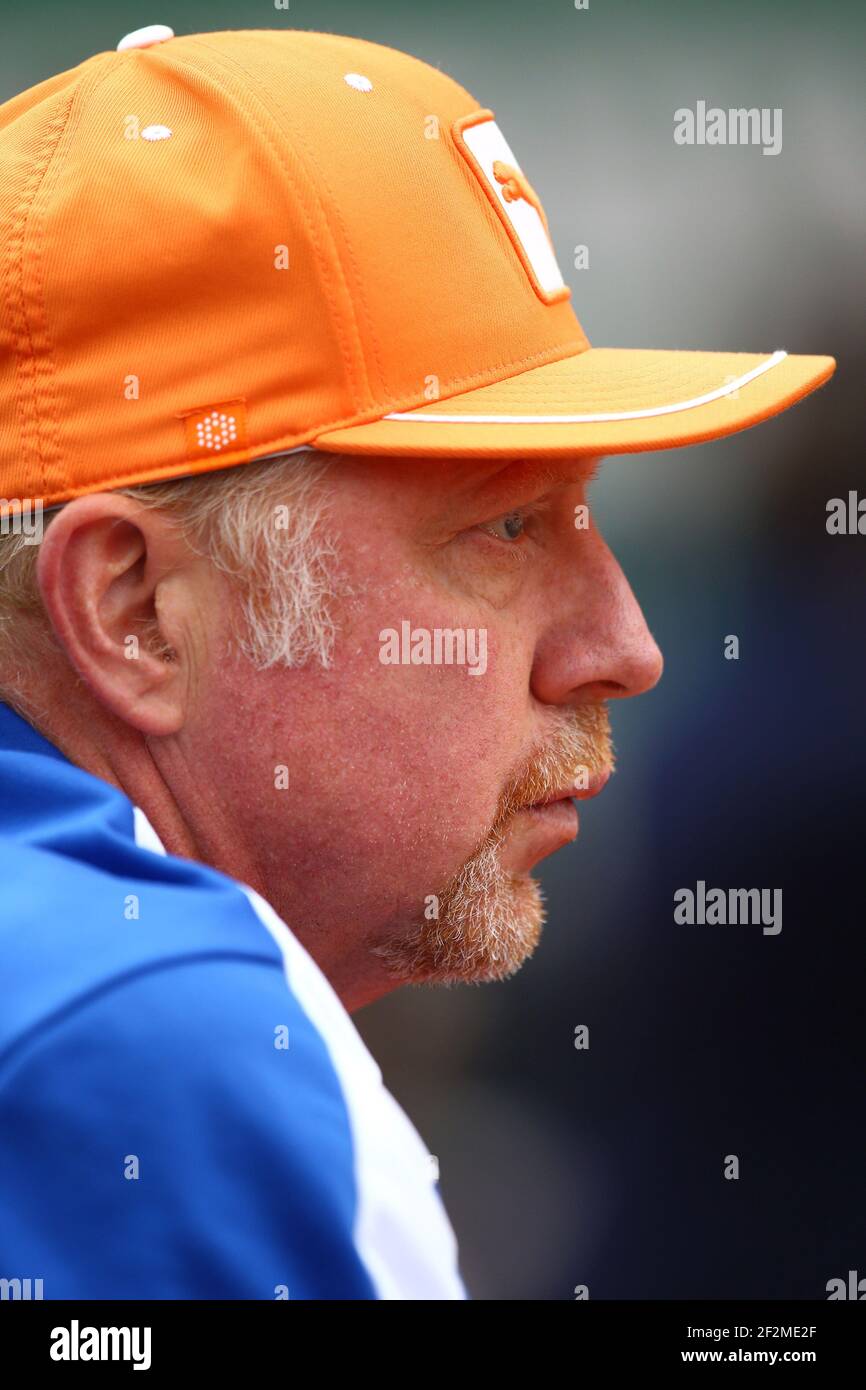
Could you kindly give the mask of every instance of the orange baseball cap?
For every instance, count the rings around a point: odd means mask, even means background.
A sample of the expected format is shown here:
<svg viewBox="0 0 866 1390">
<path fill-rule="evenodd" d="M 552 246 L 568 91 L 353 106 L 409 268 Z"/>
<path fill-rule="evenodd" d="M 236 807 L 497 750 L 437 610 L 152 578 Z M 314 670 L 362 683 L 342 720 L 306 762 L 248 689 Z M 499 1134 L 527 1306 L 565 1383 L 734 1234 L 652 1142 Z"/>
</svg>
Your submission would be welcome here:
<svg viewBox="0 0 866 1390">
<path fill-rule="evenodd" d="M 353 38 L 299 31 L 238 31 L 175 37 L 166 26 L 152 26 L 0 106 L 0 236 L 4 265 L 0 319 L 0 497 L 39 497 L 46 507 L 92 491 L 204 472 L 296 449 L 417 456 L 595 455 L 674 447 L 729 434 L 778 413 L 830 378 L 836 364 L 830 356 L 592 349 L 577 319 L 555 257 L 542 204 L 490 112 L 446 75 L 403 53 Z"/>
</svg>

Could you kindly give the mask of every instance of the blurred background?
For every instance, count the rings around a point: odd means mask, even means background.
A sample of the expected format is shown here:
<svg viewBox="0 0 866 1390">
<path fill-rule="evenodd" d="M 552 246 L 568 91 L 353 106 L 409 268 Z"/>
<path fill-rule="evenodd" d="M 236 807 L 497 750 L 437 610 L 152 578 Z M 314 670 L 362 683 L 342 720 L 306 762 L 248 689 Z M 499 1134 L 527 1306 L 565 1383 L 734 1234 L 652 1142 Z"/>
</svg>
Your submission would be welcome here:
<svg viewBox="0 0 866 1390">
<path fill-rule="evenodd" d="M 863 463 L 866 101 L 863 86 L 866 10 L 860 3 L 803 4 L 788 0 L 610 0 L 489 3 L 292 0 L 289 8 L 246 0 L 90 0 L 84 7 L 43 0 L 37 9 L 4 10 L 0 100 L 94 54 L 143 24 L 168 23 L 179 33 L 227 28 L 292 27 L 341 32 L 396 46 L 446 70 L 491 108 L 544 203 L 578 316 L 593 345 L 829 353 L 840 362 L 830 386 L 777 420 L 711 446 L 607 461 L 592 494 L 597 520 L 634 586 L 667 661 L 663 681 L 649 697 L 612 707 L 620 769 L 600 799 L 582 808 L 580 841 L 541 868 L 550 911 L 541 949 L 512 982 L 477 988 L 402 991 L 354 1016 L 390 1085 L 436 1156 L 470 1291 L 476 1299 L 571 1299 L 579 1283 L 595 1298 L 824 1298 L 828 1279 L 866 1272 L 864 1205 L 864 828 L 866 641 L 866 536 L 828 536 L 826 501 L 865 487 Z M 678 147 L 673 140 L 674 111 L 704 99 L 708 106 L 783 108 L 783 152 L 770 158 L 755 147 Z M 709 886 L 783 888 L 783 932 L 765 937 L 759 927 L 676 926 L 672 893 L 701 879 Z M 740 1180 L 724 1181 L 726 1154 L 740 1156 Z M 740 637 L 740 660 L 724 660 L 726 635 Z M 589 1026 L 589 1050 L 574 1049 L 575 1027 Z M 575 269 L 575 246 L 588 247 L 589 267 Z"/>
</svg>

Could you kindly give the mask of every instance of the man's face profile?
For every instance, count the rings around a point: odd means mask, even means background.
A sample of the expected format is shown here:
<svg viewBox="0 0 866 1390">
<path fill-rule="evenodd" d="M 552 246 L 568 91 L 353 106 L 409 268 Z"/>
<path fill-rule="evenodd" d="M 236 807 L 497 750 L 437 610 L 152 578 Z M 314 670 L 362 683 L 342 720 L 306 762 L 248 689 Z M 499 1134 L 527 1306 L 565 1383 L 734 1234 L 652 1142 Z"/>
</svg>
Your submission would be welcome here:
<svg viewBox="0 0 866 1390">
<path fill-rule="evenodd" d="M 567 795 L 594 795 L 614 761 L 605 701 L 639 693 L 658 681 L 662 660 L 627 582 L 593 524 L 579 525 L 594 462 L 335 459 L 329 471 L 325 528 L 339 568 L 333 665 L 256 671 L 243 659 L 218 657 L 220 641 L 211 642 L 195 710 L 170 744 L 205 773 L 261 888 L 292 924 L 332 980 L 355 1004 L 407 981 L 476 981 L 501 978 L 515 971 L 536 946 L 543 918 L 540 889 L 530 873 L 538 860 L 575 838 L 577 820 Z M 486 668 L 474 677 L 468 661 L 452 660 L 471 645 L 436 649 L 436 632 L 486 634 Z M 394 662 L 381 659 L 388 632 L 413 638 Z M 274 767 L 288 769 L 288 788 L 274 790 Z"/>
</svg>

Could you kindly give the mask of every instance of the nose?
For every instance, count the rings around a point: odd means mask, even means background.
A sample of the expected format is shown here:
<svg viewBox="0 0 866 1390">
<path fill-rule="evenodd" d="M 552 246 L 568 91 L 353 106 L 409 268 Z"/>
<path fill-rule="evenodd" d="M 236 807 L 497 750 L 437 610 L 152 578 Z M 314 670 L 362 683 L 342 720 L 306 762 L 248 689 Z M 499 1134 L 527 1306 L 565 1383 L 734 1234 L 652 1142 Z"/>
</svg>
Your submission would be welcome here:
<svg viewBox="0 0 866 1390">
<path fill-rule="evenodd" d="M 568 554 L 566 565 L 558 567 L 556 581 L 545 605 L 546 616 L 533 663 L 531 682 L 534 696 L 545 704 L 578 704 L 639 695 L 653 688 L 661 677 L 664 661 L 633 592 L 618 562 L 594 525 L 580 537 L 579 551 Z"/>
</svg>

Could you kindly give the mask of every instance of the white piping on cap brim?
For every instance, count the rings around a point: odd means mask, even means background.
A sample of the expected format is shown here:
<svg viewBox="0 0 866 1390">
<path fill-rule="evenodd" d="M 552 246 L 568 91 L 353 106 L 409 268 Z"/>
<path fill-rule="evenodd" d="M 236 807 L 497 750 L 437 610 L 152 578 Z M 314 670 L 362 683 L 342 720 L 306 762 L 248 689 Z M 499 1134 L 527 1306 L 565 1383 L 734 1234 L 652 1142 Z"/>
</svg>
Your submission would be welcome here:
<svg viewBox="0 0 866 1390">
<path fill-rule="evenodd" d="M 396 412 L 383 416 L 383 420 L 464 424 L 590 424 L 653 418 L 696 408 L 731 394 L 782 362 L 787 356 L 786 350 L 777 350 L 761 364 L 741 376 L 718 388 L 693 399 L 668 405 L 621 412 L 563 415 L 482 415 L 425 413 L 423 408 L 407 412 Z"/>
</svg>

